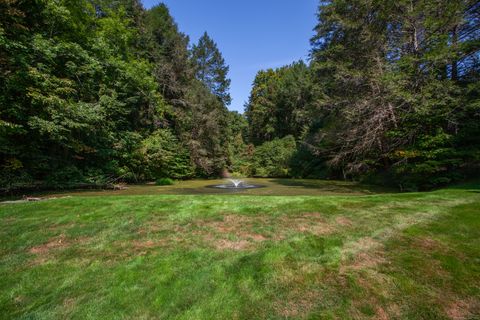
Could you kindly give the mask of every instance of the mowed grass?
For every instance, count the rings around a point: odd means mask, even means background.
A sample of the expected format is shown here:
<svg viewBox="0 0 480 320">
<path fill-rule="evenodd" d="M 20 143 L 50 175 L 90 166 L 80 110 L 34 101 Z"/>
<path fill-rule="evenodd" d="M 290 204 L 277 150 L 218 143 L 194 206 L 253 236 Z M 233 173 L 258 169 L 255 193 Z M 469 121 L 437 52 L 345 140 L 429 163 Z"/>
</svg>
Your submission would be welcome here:
<svg viewBox="0 0 480 320">
<path fill-rule="evenodd" d="M 0 205 L 0 318 L 5 319 L 480 319 L 480 192 L 476 187 L 435 191 L 427 193 L 321 196 L 158 195 L 80 196 L 29 203 Z"/>
</svg>

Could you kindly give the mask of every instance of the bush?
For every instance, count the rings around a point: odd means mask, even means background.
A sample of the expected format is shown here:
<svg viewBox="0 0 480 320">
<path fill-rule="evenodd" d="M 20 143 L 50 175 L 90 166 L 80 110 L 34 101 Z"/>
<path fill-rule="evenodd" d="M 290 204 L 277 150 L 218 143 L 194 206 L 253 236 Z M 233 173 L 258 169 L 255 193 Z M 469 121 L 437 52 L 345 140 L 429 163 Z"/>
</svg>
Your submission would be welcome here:
<svg viewBox="0 0 480 320">
<path fill-rule="evenodd" d="M 290 177 L 290 162 L 296 151 L 296 143 L 293 136 L 286 136 L 286 137 L 267 142 L 256 148 L 253 157 L 253 170 L 255 176 L 266 177 Z"/>
<path fill-rule="evenodd" d="M 0 167 L 0 193 L 4 192 L 6 193 L 16 189 L 31 185 L 33 184 L 33 180 L 31 178 L 25 170 L 21 161 L 15 158 L 11 158 L 6 160 L 3 166 Z"/>
<path fill-rule="evenodd" d="M 290 162 L 290 175 L 295 178 L 321 179 L 325 179 L 329 178 L 334 175 L 333 170 L 330 169 L 327 163 L 327 159 L 318 155 L 314 154 L 311 150 L 304 146 L 299 146 L 296 152 L 293 156 Z"/>
<path fill-rule="evenodd" d="M 45 181 L 45 185 L 52 188 L 68 188 L 73 187 L 81 183 L 85 183 L 85 179 L 82 172 L 75 166 L 71 165 L 69 166 L 61 167 L 53 171 L 50 175 L 46 177 Z"/>
<path fill-rule="evenodd" d="M 142 142 L 142 146 L 140 152 L 143 158 L 145 165 L 145 179 L 158 179 L 164 177 L 171 177 L 175 179 L 184 179 L 192 177 L 194 174 L 194 167 L 191 162 L 188 149 L 180 143 L 171 131 L 167 129 L 160 129 L 151 135 Z"/>
<path fill-rule="evenodd" d="M 174 181 L 172 179 L 168 178 L 161 178 L 156 181 L 156 185 L 160 186 L 173 185 L 174 183 Z"/>
<path fill-rule="evenodd" d="M 408 148 L 401 150 L 397 150 L 391 154 L 391 158 L 397 163 L 391 167 L 393 181 L 399 186 L 402 191 L 409 191 L 428 190 L 445 186 L 465 179 L 465 163 L 468 163 L 470 159 L 474 159 L 476 149 L 471 147 L 463 149 L 456 147 L 454 138 L 452 135 L 445 133 L 443 129 L 439 129 L 434 132 L 429 134 L 418 135 L 414 144 Z"/>
</svg>

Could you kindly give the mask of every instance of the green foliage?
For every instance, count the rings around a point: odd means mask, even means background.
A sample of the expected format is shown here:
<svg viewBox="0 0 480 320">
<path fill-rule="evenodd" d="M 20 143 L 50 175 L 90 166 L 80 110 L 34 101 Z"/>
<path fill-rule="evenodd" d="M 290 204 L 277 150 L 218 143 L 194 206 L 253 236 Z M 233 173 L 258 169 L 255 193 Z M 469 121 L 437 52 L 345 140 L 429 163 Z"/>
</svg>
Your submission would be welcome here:
<svg viewBox="0 0 480 320">
<path fill-rule="evenodd" d="M 331 148 L 320 152 L 329 155 L 331 167 L 342 172 L 344 176 L 359 177 L 376 173 L 390 177 L 389 184 L 397 185 L 404 189 L 433 188 L 464 178 L 467 167 L 472 167 L 480 146 L 477 140 L 467 146 L 462 141 L 470 140 L 479 116 L 468 111 L 470 103 L 478 98 L 466 94 L 469 86 L 478 81 L 478 62 L 469 55 L 479 51 L 478 44 L 474 50 L 471 44 L 478 43 L 478 18 L 474 12 L 478 10 L 480 4 L 468 1 L 443 1 L 397 2 L 381 1 L 375 4 L 368 1 L 358 1 L 351 5 L 344 1 L 323 1 L 318 12 L 319 23 L 316 28 L 317 34 L 312 40 L 313 48 L 313 68 L 324 93 L 323 114 L 329 116 L 331 124 L 318 132 Z M 467 47 L 474 51 L 462 52 Z"/>
<path fill-rule="evenodd" d="M 399 185 L 402 190 L 408 190 L 427 189 L 439 187 L 459 181 L 465 178 L 462 172 L 462 166 L 465 162 L 464 155 L 461 150 L 454 148 L 453 136 L 440 130 L 434 135 L 429 136 L 425 135 L 418 137 L 416 143 L 407 150 L 396 151 L 392 156 L 393 160 L 401 159 L 404 160 L 395 165 L 392 169 L 394 175 L 393 178 Z"/>
<path fill-rule="evenodd" d="M 145 174 L 144 178 L 148 180 L 155 179 L 159 179 L 165 177 L 170 177 L 176 179 L 182 179 L 191 178 L 194 173 L 194 168 L 192 165 L 188 151 L 176 138 L 170 130 L 162 129 L 164 130 L 158 130 L 152 134 L 142 142 L 142 146 L 140 152 L 143 158 Z"/>
<path fill-rule="evenodd" d="M 338 177 L 354 179 L 371 179 L 400 187 L 404 190 L 427 189 L 453 183 L 479 171 L 479 78 L 479 15 L 480 3 L 473 1 L 365 1 L 321 0 L 318 12 L 318 22 L 312 42 L 311 62 L 309 66 L 299 63 L 274 70 L 260 71 L 255 79 L 246 112 L 249 125 L 249 140 L 256 145 L 292 134 L 301 145 L 291 164 L 290 174 L 303 177 Z"/>
<path fill-rule="evenodd" d="M 281 138 L 287 135 L 292 135 L 296 138 L 302 138 L 308 129 L 312 121 L 313 99 L 315 92 L 311 78 L 310 69 L 302 61 L 274 70 L 270 69 L 265 71 L 260 71 L 255 78 L 249 101 L 246 107 L 245 113 L 249 124 L 249 141 L 257 145 L 275 138 Z"/>
<path fill-rule="evenodd" d="M 301 61 L 278 69 L 261 71 L 256 76 L 244 117 L 227 111 L 230 102 L 228 68 L 216 44 L 206 33 L 190 48 L 188 36 L 182 33 L 164 3 L 145 11 L 138 0 L 71 1 L 67 0 L 8 0 L 0 3 L 0 187 L 6 191 L 29 184 L 101 183 L 120 180 L 136 182 L 164 177 L 183 179 L 195 176 L 217 176 L 227 169 L 244 175 L 351 178 L 388 178 L 387 183 L 405 189 L 425 189 L 451 183 L 480 172 L 480 124 L 479 3 L 474 1 L 357 1 L 331 0 L 320 3 L 309 65 Z M 299 144 L 288 153 L 283 141 L 290 136 Z"/>
<path fill-rule="evenodd" d="M 129 182 L 138 182 L 142 180 L 143 176 L 144 158 L 139 150 L 143 139 L 142 135 L 136 132 L 121 131 L 117 140 L 113 146 L 113 151 L 107 150 L 107 152 L 111 152 L 115 155 L 115 159 L 108 162 L 110 168 L 109 172 L 112 172 L 122 180 Z"/>
<path fill-rule="evenodd" d="M 148 11 L 147 16 L 147 28 L 151 34 L 153 39 L 152 45 L 157 53 L 154 57 L 154 74 L 165 98 L 171 107 L 171 113 L 166 117 L 171 121 L 174 132 L 181 142 L 188 147 L 191 159 L 195 167 L 195 175 L 200 176 L 212 176 L 220 174 L 227 164 L 228 150 L 226 131 L 227 126 L 226 121 L 228 113 L 223 98 L 220 99 L 215 88 L 210 86 L 219 84 L 197 79 L 198 64 L 192 63 L 190 57 L 192 53 L 188 49 L 188 37 L 179 32 L 165 5 L 161 4 Z M 215 50 L 216 59 L 214 65 L 214 70 L 204 70 L 212 77 L 222 71 L 226 81 L 226 74 L 228 67 L 224 65 L 223 59 L 217 49 L 211 46 L 205 53 L 206 60 Z M 221 95 L 225 94 L 228 87 L 222 87 Z M 202 67 L 208 68 L 207 64 Z"/>
<path fill-rule="evenodd" d="M 228 167 L 231 173 L 244 177 L 252 175 L 252 166 L 251 159 L 253 155 L 253 146 L 247 144 L 248 138 L 248 122 L 244 116 L 236 112 L 233 111 L 228 113 L 226 137 L 228 137 Z"/>
<path fill-rule="evenodd" d="M 173 185 L 174 184 L 174 180 L 173 180 L 169 178 L 161 178 L 156 180 L 156 185 L 161 186 Z"/>
<path fill-rule="evenodd" d="M 0 20 L 0 106 L 0 163 L 2 183 L 10 189 L 19 184 L 12 181 L 34 181 L 54 186 L 75 182 L 90 183 L 94 181 L 139 181 L 161 177 L 188 178 L 194 175 L 214 175 L 225 167 L 229 140 L 225 136 L 226 107 L 207 86 L 196 79 L 188 47 L 188 38 L 179 31 L 166 6 L 160 5 L 146 12 L 138 0 L 130 0 L 71 1 L 67 0 L 21 1 L 12 0 L 1 3 Z M 14 159 L 22 164 L 21 169 L 12 170 L 8 159 Z M 229 68 L 222 61 L 222 72 L 225 77 Z M 223 94 L 228 95 L 228 86 L 223 88 Z M 221 57 L 217 47 L 214 56 Z"/>
<path fill-rule="evenodd" d="M 196 45 L 192 46 L 192 58 L 195 68 L 196 77 L 206 85 L 210 89 L 212 93 L 216 95 L 224 105 L 229 105 L 231 102 L 231 98 L 228 92 L 230 86 L 231 80 L 227 78 L 229 68 L 226 64 L 215 42 L 210 38 L 206 32 L 205 32 Z"/>
<path fill-rule="evenodd" d="M 50 187 L 56 188 L 71 187 L 76 185 L 85 181 L 84 177 L 81 171 L 77 167 L 73 166 L 65 166 L 67 167 L 62 167 L 48 175 L 46 179 L 46 185 Z"/>
<path fill-rule="evenodd" d="M 285 138 L 269 141 L 255 148 L 255 149 L 252 161 L 253 171 L 254 176 L 265 177 L 286 177 L 290 176 L 290 162 L 296 150 L 296 143 L 293 136 L 286 136 Z"/>
<path fill-rule="evenodd" d="M 296 151 L 293 155 L 290 161 L 290 172 L 291 176 L 297 178 L 320 179 L 325 179 L 334 176 L 330 168 L 327 163 L 325 158 L 317 155 L 312 152 L 312 150 L 307 147 L 303 144 L 301 145 L 299 144 Z"/>
<path fill-rule="evenodd" d="M 32 179 L 25 170 L 23 163 L 19 160 L 15 158 L 10 158 L 5 160 L 3 165 L 0 169 L 0 191 L 7 193 L 15 189 L 32 183 Z"/>
</svg>

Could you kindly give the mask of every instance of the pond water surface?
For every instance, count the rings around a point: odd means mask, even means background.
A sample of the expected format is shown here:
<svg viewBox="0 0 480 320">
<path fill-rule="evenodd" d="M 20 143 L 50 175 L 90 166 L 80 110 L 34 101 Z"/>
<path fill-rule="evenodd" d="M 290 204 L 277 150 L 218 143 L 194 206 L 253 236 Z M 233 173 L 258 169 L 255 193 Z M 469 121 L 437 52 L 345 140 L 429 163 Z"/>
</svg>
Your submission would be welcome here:
<svg viewBox="0 0 480 320">
<path fill-rule="evenodd" d="M 391 192 L 395 191 L 379 187 L 352 182 L 327 180 L 293 179 L 271 179 L 248 178 L 243 179 L 246 183 L 263 186 L 262 188 L 246 189 L 234 189 L 211 188 L 212 185 L 228 183 L 228 180 L 198 180 L 176 181 L 174 185 L 168 186 L 158 186 L 154 184 L 127 185 L 125 190 L 85 190 L 62 192 L 56 192 L 54 196 L 77 195 L 107 196 L 110 195 L 159 195 L 163 194 L 170 195 L 174 194 L 181 195 L 203 195 L 227 194 L 236 195 L 254 195 L 297 196 L 344 195 L 361 195 Z"/>
</svg>

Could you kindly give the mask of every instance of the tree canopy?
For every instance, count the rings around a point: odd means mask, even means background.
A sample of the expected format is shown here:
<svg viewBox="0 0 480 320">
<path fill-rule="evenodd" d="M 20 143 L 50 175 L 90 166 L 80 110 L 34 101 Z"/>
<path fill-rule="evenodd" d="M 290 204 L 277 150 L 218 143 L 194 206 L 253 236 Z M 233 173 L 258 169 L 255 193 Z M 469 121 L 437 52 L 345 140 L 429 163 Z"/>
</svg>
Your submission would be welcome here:
<svg viewBox="0 0 480 320">
<path fill-rule="evenodd" d="M 103 184 L 115 181 L 137 182 L 167 178 L 181 179 L 217 176 L 226 170 L 245 175 L 360 179 L 410 190 L 436 187 L 478 175 L 480 168 L 480 3 L 472 0 L 398 0 L 336 0 L 320 1 L 309 60 L 294 62 L 284 67 L 258 71 L 243 115 L 227 111 L 230 103 L 228 67 L 215 41 L 206 33 L 194 44 L 182 33 L 164 3 L 145 11 L 139 0 L 8 0 L 0 3 L 0 181 L 2 191 L 29 186 L 61 187 L 82 184 Z"/>
<path fill-rule="evenodd" d="M 140 181 L 168 176 L 178 179 L 209 175 L 221 172 L 228 161 L 228 140 L 224 135 L 228 113 L 224 100 L 219 99 L 207 84 L 196 78 L 197 67 L 192 63 L 188 37 L 180 32 L 167 7 L 162 4 L 146 11 L 137 0 L 70 1 L 66 0 L 18 1 L 10 0 L 1 2 L 0 19 L 0 84 L 2 88 L 0 95 L 0 151 L 1 185 L 8 189 L 18 186 L 41 184 L 51 186 L 60 186 L 76 183 L 100 183 L 119 180 Z M 218 49 L 214 55 L 223 62 L 224 77 L 228 71 Z M 223 94 L 228 95 L 228 88 L 223 88 Z"/>
<path fill-rule="evenodd" d="M 192 56 L 196 77 L 206 85 L 211 91 L 214 94 L 218 97 L 223 104 L 228 105 L 231 103 L 231 99 L 229 91 L 231 80 L 227 78 L 229 67 L 226 65 L 221 53 L 218 48 L 216 43 L 212 40 L 206 32 L 192 48 Z"/>
<path fill-rule="evenodd" d="M 258 145 L 292 134 L 299 142 L 297 155 L 293 157 L 291 165 L 299 175 L 363 179 L 396 185 L 403 189 L 429 188 L 460 180 L 479 172 L 480 148 L 479 70 L 480 64 L 480 4 L 475 1 L 435 1 L 431 0 L 413 1 L 329 0 L 320 3 L 309 65 L 295 64 L 274 70 L 260 71 L 255 79 L 249 102 L 246 107 L 251 142 Z"/>
</svg>

